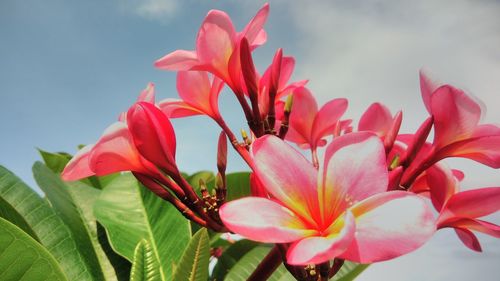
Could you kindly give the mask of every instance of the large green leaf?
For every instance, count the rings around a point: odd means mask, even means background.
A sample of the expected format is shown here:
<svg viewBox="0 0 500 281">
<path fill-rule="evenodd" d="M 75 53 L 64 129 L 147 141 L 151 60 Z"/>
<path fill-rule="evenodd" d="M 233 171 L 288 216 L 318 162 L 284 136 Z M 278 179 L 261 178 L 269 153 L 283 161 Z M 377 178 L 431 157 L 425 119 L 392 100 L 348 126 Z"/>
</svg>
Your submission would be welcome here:
<svg viewBox="0 0 500 281">
<path fill-rule="evenodd" d="M 0 165 L 0 196 L 2 200 L 10 205 L 11 210 L 13 209 L 17 212 L 18 217 L 22 218 L 33 234 L 33 238 L 41 243 L 54 257 L 60 264 L 62 269 L 69 280 L 93 280 L 89 270 L 84 262 L 75 242 L 72 233 L 62 220 L 48 204 L 47 202 L 31 189 L 12 173 Z"/>
<path fill-rule="evenodd" d="M 229 281 L 245 281 L 253 272 L 258 265 L 264 258 L 269 252 L 271 248 L 267 246 L 257 246 L 250 251 L 241 258 L 231 269 L 224 280 Z M 294 281 L 296 280 L 287 270 L 282 264 L 278 268 L 271 276 L 268 280 L 271 281 Z"/>
<path fill-rule="evenodd" d="M 94 212 L 98 220 L 106 229 L 111 244 L 114 250 L 129 260 L 133 262 L 135 248 L 140 241 L 144 239 L 148 241 L 156 257 L 161 263 L 162 280 L 169 280 L 173 272 L 172 268 L 179 260 L 190 238 L 190 223 L 172 205 L 158 197 L 138 183 L 131 174 L 127 173 L 119 177 L 104 189 L 94 206 Z"/>
<path fill-rule="evenodd" d="M 209 236 L 206 229 L 201 229 L 193 236 L 180 261 L 176 269 L 173 280 L 192 281 L 206 281 L 208 278 L 208 269 L 210 254 Z"/>
<path fill-rule="evenodd" d="M 337 281 L 351 281 L 353 280 L 367 268 L 370 264 L 358 264 L 353 262 L 345 261 L 342 267 L 332 280 Z"/>
<path fill-rule="evenodd" d="M 159 261 L 157 259 L 152 248 L 147 240 L 141 240 L 137 246 L 134 253 L 134 258 L 130 276 L 130 281 L 158 281 L 162 280 Z"/>
<path fill-rule="evenodd" d="M 211 275 L 211 280 L 224 280 L 224 278 L 231 268 L 248 252 L 254 248 L 259 244 L 249 240 L 240 240 L 228 247 L 218 259 L 217 258 L 217 263 L 214 268 Z"/>
<path fill-rule="evenodd" d="M 50 281 L 63 281 L 67 279 L 56 260 L 50 254 L 46 249 L 15 225 L 6 220 L 0 218 L 0 280 L 8 280 L 41 281 L 45 280 Z"/>
<path fill-rule="evenodd" d="M 248 172 L 236 172 L 234 173 L 230 173 L 226 175 L 226 186 L 227 190 L 226 201 L 231 201 L 243 197 L 251 195 L 250 187 L 250 183 L 249 179 L 250 173 Z M 215 185 L 215 181 L 213 178 L 207 183 L 209 189 L 213 189 Z M 208 172 L 203 172 L 206 177 Z M 199 184 L 197 183 L 194 185 L 196 186 Z"/>
</svg>

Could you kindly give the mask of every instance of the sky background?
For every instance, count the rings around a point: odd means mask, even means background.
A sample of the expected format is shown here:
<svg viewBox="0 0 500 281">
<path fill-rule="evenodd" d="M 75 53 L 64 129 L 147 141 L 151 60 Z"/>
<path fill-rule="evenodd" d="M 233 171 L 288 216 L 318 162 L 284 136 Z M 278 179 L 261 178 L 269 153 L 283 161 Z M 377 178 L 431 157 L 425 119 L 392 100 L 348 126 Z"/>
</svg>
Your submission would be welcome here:
<svg viewBox="0 0 500 281">
<path fill-rule="evenodd" d="M 74 153 L 77 145 L 95 142 L 106 127 L 134 102 L 139 92 L 150 82 L 156 83 L 158 99 L 177 96 L 175 89 L 175 74 L 157 70 L 153 67 L 154 60 L 176 49 L 193 49 L 196 33 L 206 13 L 212 8 L 225 10 L 233 19 L 238 30 L 242 29 L 264 1 L 242 1 L 160 0 L 58 1 L 2 0 L 0 8 L 0 163 L 14 172 L 29 184 L 35 186 L 31 173 L 31 164 L 39 158 L 35 148 Z M 402 132 L 413 132 L 427 115 L 421 100 L 418 83 L 418 70 L 424 66 L 438 79 L 464 89 L 481 100 L 489 110 L 484 117 L 484 122 L 498 123 L 500 113 L 500 2 L 491 0 L 419 1 L 271 1 L 271 13 L 267 24 L 268 42 L 254 53 L 257 66 L 262 72 L 269 64 L 276 49 L 283 46 L 285 54 L 295 56 L 297 62 L 294 80 L 310 79 L 309 87 L 321 103 L 336 97 L 347 97 L 351 105 L 345 116 L 357 119 L 370 103 L 377 101 L 383 102 L 394 112 L 402 108 L 404 115 Z M 478 254 L 466 249 L 449 229 L 440 232 L 422 248 L 401 258 L 371 266 L 359 279 L 392 281 L 497 280 L 500 275 L 500 240 L 479 234 L 485 253 Z M 215 170 L 215 152 L 218 129 L 206 118 L 195 117 L 174 121 L 178 144 L 177 158 L 181 169 L 188 172 L 200 170 Z M 465 160 L 455 160 L 448 163 L 465 171 L 464 189 L 500 185 L 500 172 Z M 235 132 L 244 126 L 243 117 L 233 97 L 225 91 L 221 99 L 222 112 Z M 246 169 L 245 164 L 232 153 L 229 164 L 231 172 Z M 489 217 L 493 222 L 500 223 L 499 214 Z"/>
</svg>

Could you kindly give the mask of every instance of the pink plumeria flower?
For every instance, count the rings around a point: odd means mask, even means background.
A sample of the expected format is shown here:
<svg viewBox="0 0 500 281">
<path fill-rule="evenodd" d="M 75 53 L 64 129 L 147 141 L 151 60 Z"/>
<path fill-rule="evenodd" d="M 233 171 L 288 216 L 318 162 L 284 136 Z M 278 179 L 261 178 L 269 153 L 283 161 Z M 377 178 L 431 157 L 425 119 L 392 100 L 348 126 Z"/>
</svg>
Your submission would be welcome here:
<svg viewBox="0 0 500 281">
<path fill-rule="evenodd" d="M 176 118 L 197 115 L 207 115 L 217 121 L 222 119 L 218 106 L 218 97 L 224 85 L 221 79 L 214 76 L 211 80 L 207 72 L 195 71 L 180 71 L 177 75 L 177 90 L 181 99 L 167 99 L 160 101 L 158 105 L 167 116 L 171 118 Z"/>
<path fill-rule="evenodd" d="M 137 99 L 137 102 L 146 102 L 150 103 L 155 104 L 155 84 L 150 82 L 144 90 L 142 90 Z M 127 122 L 126 121 L 127 112 L 122 112 L 119 116 L 118 120 L 123 122 Z"/>
<path fill-rule="evenodd" d="M 422 72 L 420 72 L 420 83 L 423 99 L 426 107 L 429 112 L 434 118 L 434 139 L 433 144 L 436 150 L 435 161 L 448 157 L 462 157 L 471 159 L 494 168 L 500 168 L 500 127 L 492 124 L 479 124 L 482 112 L 480 104 L 467 95 L 465 92 L 450 85 L 445 85 L 439 86 L 433 82 Z"/>
<path fill-rule="evenodd" d="M 368 263 L 391 259 L 415 250 L 428 240 L 435 231 L 435 220 L 423 197 L 408 192 L 396 191 L 386 192 L 388 178 L 384 147 L 379 137 L 369 132 L 359 132 L 337 137 L 327 148 L 322 169 L 318 171 L 303 155 L 288 144 L 277 137 L 268 135 L 258 139 L 253 143 L 251 151 L 255 165 L 254 173 L 270 195 L 272 199 L 261 197 L 248 197 L 232 201 L 222 206 L 220 210 L 221 219 L 230 230 L 252 240 L 269 243 L 292 243 L 287 253 L 287 262 L 295 265 L 318 264 L 337 257 L 361 263 Z"/>
<path fill-rule="evenodd" d="M 219 77 L 230 86 L 233 90 L 241 92 L 243 88 L 241 77 L 241 70 L 239 54 L 239 44 L 244 37 L 248 40 L 252 49 L 265 43 L 267 36 L 263 28 L 269 12 L 269 5 L 265 4 L 241 32 L 236 32 L 233 24 L 230 18 L 224 11 L 214 10 L 209 11 L 202 24 L 197 36 L 196 43 L 196 50 L 192 51 L 178 50 L 168 54 L 155 62 L 155 66 L 161 69 L 177 71 L 186 70 L 199 70 L 208 71 Z"/>
<path fill-rule="evenodd" d="M 325 137 L 333 134 L 337 125 L 347 108 L 348 103 L 347 99 L 342 98 L 334 99 L 328 102 L 319 109 L 316 100 L 307 88 L 301 87 L 296 89 L 293 94 L 293 104 L 290 117 L 290 127 L 286 136 L 286 139 L 297 144 L 302 148 L 308 148 L 314 152 L 316 148 L 326 145 Z M 348 125 L 348 122 L 342 121 L 341 127 Z"/>
<path fill-rule="evenodd" d="M 419 192 L 428 189 L 433 205 L 440 213 L 436 223 L 438 229 L 445 228 L 453 228 L 460 239 L 467 247 L 475 251 L 482 251 L 481 246 L 478 239 L 472 231 L 478 231 L 495 237 L 500 238 L 500 226 L 480 219 L 479 218 L 496 212 L 500 210 L 500 188 L 496 187 L 482 188 L 459 192 L 459 181 L 464 176 L 460 172 L 454 171 L 439 163 L 428 169 L 415 183 L 410 190 Z"/>
</svg>

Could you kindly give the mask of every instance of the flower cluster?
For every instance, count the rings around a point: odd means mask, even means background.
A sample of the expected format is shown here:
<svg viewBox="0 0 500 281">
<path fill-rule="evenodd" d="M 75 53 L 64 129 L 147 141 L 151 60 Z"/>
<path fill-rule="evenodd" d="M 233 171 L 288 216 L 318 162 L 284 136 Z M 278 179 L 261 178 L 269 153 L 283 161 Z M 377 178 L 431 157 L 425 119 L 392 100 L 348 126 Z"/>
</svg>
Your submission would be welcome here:
<svg viewBox="0 0 500 281">
<path fill-rule="evenodd" d="M 334 275 L 334 267 L 328 273 L 329 260 L 369 263 L 391 259 L 413 251 L 429 240 L 436 230 L 449 227 L 454 229 L 465 245 L 479 252 L 482 248 L 472 230 L 500 237 L 500 226 L 478 219 L 500 209 L 500 187 L 482 188 L 461 192 L 459 186 L 465 174 L 448 166 L 440 160 L 451 157 L 467 158 L 496 169 L 500 167 L 500 126 L 480 123 L 481 105 L 463 91 L 450 85 L 435 83 L 421 71 L 420 78 L 422 97 L 429 116 L 414 134 L 400 134 L 403 112 L 393 114 L 382 104 L 374 103 L 364 113 L 354 128 L 352 120 L 343 118 L 349 102 L 344 98 L 336 98 L 319 107 L 312 93 L 306 88 L 307 80 L 289 82 L 294 69 L 294 59 L 283 55 L 279 48 L 264 74 L 259 74 L 254 65 L 251 51 L 265 43 L 267 36 L 263 28 L 270 10 L 266 3 L 241 32 L 237 32 L 227 14 L 217 10 L 209 11 L 196 37 L 196 51 L 177 50 L 156 61 L 154 66 L 163 70 L 177 71 L 177 89 L 180 99 L 166 99 L 155 103 L 154 85 L 150 84 L 140 95 L 138 100 L 111 125 L 97 142 L 80 149 L 61 174 L 65 180 L 75 180 L 94 175 L 105 175 L 121 171 L 131 171 L 139 181 L 156 194 L 176 206 L 187 218 L 215 231 L 236 233 L 255 241 L 280 244 L 283 260 L 292 274 L 297 277 L 304 272 L 304 265 L 327 266 L 326 275 Z M 216 192 L 211 196 L 204 188 L 199 195 L 182 176 L 176 164 L 176 137 L 169 119 L 203 114 L 214 120 L 222 129 L 218 150 Z M 239 186 L 226 186 L 225 176 L 227 148 L 227 139 L 252 170 L 251 181 L 252 195 L 225 203 L 226 189 Z M 218 106 L 218 97 L 225 85 L 230 88 L 242 108 L 251 133 L 242 132 L 243 141 L 239 140 L 226 124 Z M 432 130 L 433 140 L 427 141 Z M 310 154 L 311 160 L 303 156 Z"/>
</svg>

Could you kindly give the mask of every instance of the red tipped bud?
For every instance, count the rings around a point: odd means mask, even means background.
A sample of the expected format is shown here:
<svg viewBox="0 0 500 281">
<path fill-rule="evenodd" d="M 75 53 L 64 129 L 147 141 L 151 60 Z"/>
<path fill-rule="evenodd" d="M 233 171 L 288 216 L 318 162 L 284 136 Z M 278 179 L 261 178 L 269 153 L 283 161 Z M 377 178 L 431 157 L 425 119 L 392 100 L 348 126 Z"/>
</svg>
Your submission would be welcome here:
<svg viewBox="0 0 500 281">
<path fill-rule="evenodd" d="M 219 173 L 224 174 L 226 169 L 227 161 L 227 138 L 225 133 L 221 132 L 219 136 L 218 142 L 217 159 L 217 166 Z"/>
</svg>

